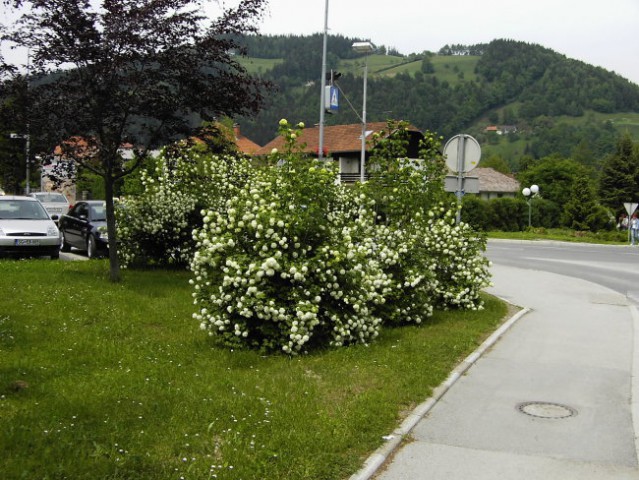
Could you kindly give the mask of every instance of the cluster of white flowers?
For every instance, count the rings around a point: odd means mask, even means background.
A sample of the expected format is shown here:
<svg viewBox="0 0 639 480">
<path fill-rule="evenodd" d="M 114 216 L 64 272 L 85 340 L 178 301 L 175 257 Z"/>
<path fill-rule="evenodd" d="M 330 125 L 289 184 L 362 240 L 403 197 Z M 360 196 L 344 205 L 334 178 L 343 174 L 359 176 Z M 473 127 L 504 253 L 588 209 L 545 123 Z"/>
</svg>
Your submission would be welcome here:
<svg viewBox="0 0 639 480">
<path fill-rule="evenodd" d="M 432 270 L 435 274 L 437 281 L 435 292 L 437 306 L 445 309 L 452 307 L 476 310 L 481 309 L 483 305 L 480 296 L 481 290 L 490 285 L 489 262 L 482 254 L 486 244 L 486 240 L 467 224 L 462 223 L 457 225 L 454 218 L 454 211 L 450 210 L 443 211 L 440 206 L 437 210 L 439 216 L 431 211 L 427 233 L 424 239 L 424 245 L 431 260 Z"/>
<path fill-rule="evenodd" d="M 193 315 L 203 329 L 232 346 L 247 345 L 251 347 L 297 354 L 315 346 L 339 346 L 356 343 L 367 343 L 377 337 L 383 324 L 420 323 L 432 314 L 434 305 L 481 308 L 479 292 L 487 283 L 488 273 L 480 253 L 481 243 L 469 237 L 475 233 L 466 227 L 450 224 L 451 214 L 440 206 L 412 223 L 409 228 L 394 228 L 376 223 L 372 200 L 360 191 L 335 184 L 334 177 L 323 165 L 294 163 L 289 160 L 280 168 L 255 170 L 244 187 L 227 198 L 221 208 L 202 210 L 203 226 L 194 232 L 197 251 L 191 263 L 196 311 Z"/>
<path fill-rule="evenodd" d="M 216 209 L 226 194 L 242 183 L 250 168 L 248 162 L 239 159 L 200 154 L 196 149 L 188 149 L 178 156 L 163 153 L 157 160 L 155 170 L 140 172 L 140 180 L 144 190 L 141 195 L 124 198 L 116 211 L 119 243 L 118 250 L 123 265 L 173 264 L 188 266 L 194 254 L 192 231 L 202 222 L 198 210 L 203 206 Z"/>
<path fill-rule="evenodd" d="M 206 156 L 190 149 L 179 156 L 160 157 L 156 171 L 141 176 L 146 192 L 138 198 L 125 201 L 118 218 L 124 263 L 172 262 L 191 266 L 195 317 L 201 328 L 231 346 L 245 346 L 296 355 L 313 347 L 368 343 L 377 337 L 383 325 L 424 322 L 436 308 L 482 308 L 480 292 L 489 282 L 488 263 L 481 254 L 486 244 L 469 226 L 454 224 L 454 211 L 441 205 L 429 205 L 432 192 L 423 192 L 436 187 L 397 166 L 392 169 L 394 177 L 353 188 L 337 184 L 330 164 L 303 158 L 295 142 L 303 125 L 293 127 L 283 120 L 279 127 L 287 143 L 282 153 L 272 152 L 270 168 L 253 166 L 244 158 Z"/>
<path fill-rule="evenodd" d="M 378 335 L 382 321 L 371 309 L 371 305 L 385 301 L 383 294 L 388 282 L 369 238 L 356 239 L 353 235 L 371 228 L 371 216 L 348 191 L 335 184 L 333 177 L 323 169 L 310 166 L 301 171 L 297 166 L 279 170 L 256 170 L 247 187 L 226 200 L 223 209 L 202 211 L 204 225 L 193 234 L 198 248 L 191 265 L 194 275 L 194 300 L 199 310 L 194 315 L 204 329 L 221 336 L 229 345 L 244 344 L 269 350 L 278 349 L 291 354 L 301 352 L 310 345 L 341 345 L 358 342 L 367 343 Z M 351 218 L 357 218 L 352 227 L 345 226 L 345 216 L 339 210 L 350 203 L 355 209 L 350 211 Z M 295 167 L 300 174 L 290 175 Z M 301 179 L 306 180 L 303 185 L 296 182 Z"/>
</svg>

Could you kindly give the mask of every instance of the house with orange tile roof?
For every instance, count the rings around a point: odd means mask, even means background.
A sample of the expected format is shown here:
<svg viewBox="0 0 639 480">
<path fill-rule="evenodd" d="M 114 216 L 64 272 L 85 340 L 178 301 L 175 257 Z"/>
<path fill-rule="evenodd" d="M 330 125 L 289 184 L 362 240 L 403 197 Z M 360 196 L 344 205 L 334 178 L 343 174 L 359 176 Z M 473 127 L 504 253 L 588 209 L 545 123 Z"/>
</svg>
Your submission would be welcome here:
<svg viewBox="0 0 639 480">
<path fill-rule="evenodd" d="M 241 133 L 239 124 L 234 124 L 233 129 L 235 137 L 236 144 L 239 151 L 243 153 L 248 155 L 252 155 L 256 153 L 261 147 L 257 144 Z"/>
<path fill-rule="evenodd" d="M 345 183 L 351 183 L 360 179 L 360 172 L 362 124 L 324 126 L 324 139 L 323 143 L 324 157 L 337 163 L 339 167 L 340 180 Z M 317 155 L 319 151 L 319 126 L 315 126 L 304 129 L 298 139 L 298 145 L 305 145 L 302 151 L 312 155 Z M 366 148 L 365 157 L 367 165 L 374 147 L 371 140 L 375 133 L 388 130 L 387 122 L 371 122 L 366 124 Z M 409 141 L 407 158 L 418 158 L 419 144 L 424 135 L 415 127 L 410 124 L 408 128 Z M 279 136 L 259 149 L 254 155 L 259 156 L 270 155 L 273 149 L 282 150 L 285 146 L 284 139 Z"/>
</svg>

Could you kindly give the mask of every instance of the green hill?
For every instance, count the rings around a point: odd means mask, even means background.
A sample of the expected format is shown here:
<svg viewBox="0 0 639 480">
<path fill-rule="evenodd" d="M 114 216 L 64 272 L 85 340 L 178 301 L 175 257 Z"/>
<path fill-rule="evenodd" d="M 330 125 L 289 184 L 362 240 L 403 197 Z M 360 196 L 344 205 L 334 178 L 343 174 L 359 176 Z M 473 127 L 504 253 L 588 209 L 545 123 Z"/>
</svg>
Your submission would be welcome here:
<svg viewBox="0 0 639 480">
<path fill-rule="evenodd" d="M 330 35 L 328 41 L 327 67 L 341 74 L 337 84 L 341 91 L 340 112 L 327 118 L 326 124 L 359 123 L 364 61 L 368 64 L 367 120 L 383 121 L 389 118 L 408 120 L 420 129 L 435 131 L 446 137 L 462 132 L 477 135 L 487 155 L 501 155 L 514 169 L 522 155 L 537 157 L 555 153 L 568 156 L 579 146 L 590 164 L 595 165 L 612 150 L 618 133 L 628 131 L 639 141 L 639 87 L 616 74 L 566 57 L 542 46 L 509 40 L 496 40 L 488 44 L 465 47 L 444 48 L 438 53 L 424 52 L 403 56 L 382 46 L 378 52 L 365 58 L 351 50 L 352 42 L 360 40 Z M 317 123 L 319 115 L 321 52 L 322 36 L 317 34 L 310 36 L 270 36 L 250 37 L 246 40 L 250 58 L 240 59 L 248 70 L 272 81 L 276 87 L 263 111 L 255 118 L 239 118 L 244 134 L 262 145 L 273 138 L 280 117 L 312 124 Z M 484 128 L 492 124 L 517 126 L 515 135 L 489 136 Z"/>
</svg>

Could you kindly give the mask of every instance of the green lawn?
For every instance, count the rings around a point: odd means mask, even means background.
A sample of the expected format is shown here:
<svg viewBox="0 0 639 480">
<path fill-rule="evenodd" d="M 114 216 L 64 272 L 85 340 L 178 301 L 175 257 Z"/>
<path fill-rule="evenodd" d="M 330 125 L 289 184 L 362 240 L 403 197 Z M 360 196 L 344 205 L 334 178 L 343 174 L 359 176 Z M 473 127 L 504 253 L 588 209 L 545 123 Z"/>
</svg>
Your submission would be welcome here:
<svg viewBox="0 0 639 480">
<path fill-rule="evenodd" d="M 570 242 L 602 244 L 623 245 L 628 243 L 628 236 L 627 232 L 612 231 L 590 232 L 577 231 L 568 229 L 559 229 L 532 228 L 521 232 L 506 232 L 498 231 L 488 232 L 488 237 L 496 239 L 527 240 L 548 240 Z"/>
<path fill-rule="evenodd" d="M 1 479 L 205 479 L 345 479 L 359 469 L 364 459 L 383 442 L 382 436 L 391 432 L 406 412 L 427 398 L 432 389 L 445 379 L 453 367 L 493 331 L 506 315 L 506 305 L 487 295 L 487 309 L 480 312 L 438 312 L 425 326 L 386 330 L 375 344 L 312 353 L 295 358 L 222 348 L 203 333 L 193 319 L 188 272 L 123 270 L 123 283 L 108 283 L 106 261 L 72 262 L 35 260 L 21 261 L 4 260 L 0 262 L 0 288 L 3 293 L 0 322 L 0 448 L 3 454 Z"/>
</svg>

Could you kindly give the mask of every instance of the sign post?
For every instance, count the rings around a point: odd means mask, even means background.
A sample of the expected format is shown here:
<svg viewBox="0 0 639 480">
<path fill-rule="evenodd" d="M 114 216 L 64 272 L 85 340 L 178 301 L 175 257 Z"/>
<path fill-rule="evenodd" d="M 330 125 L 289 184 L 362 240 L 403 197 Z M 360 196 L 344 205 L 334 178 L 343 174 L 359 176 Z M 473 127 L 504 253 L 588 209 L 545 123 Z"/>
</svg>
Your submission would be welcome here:
<svg viewBox="0 0 639 480">
<path fill-rule="evenodd" d="M 634 203 L 629 202 L 625 203 L 624 202 L 624 207 L 628 215 L 628 229 L 627 227 L 628 235 L 628 242 L 631 243 L 631 224 L 632 216 L 636 210 L 639 205 L 638 203 Z"/>
<path fill-rule="evenodd" d="M 457 187 L 455 192 L 458 206 L 456 220 L 457 225 L 461 222 L 461 204 L 464 193 L 466 174 L 478 165 L 481 157 L 481 148 L 476 139 L 469 135 L 463 134 L 459 134 L 449 139 L 445 145 L 443 151 L 446 161 L 447 167 L 453 172 L 457 174 Z"/>
</svg>

